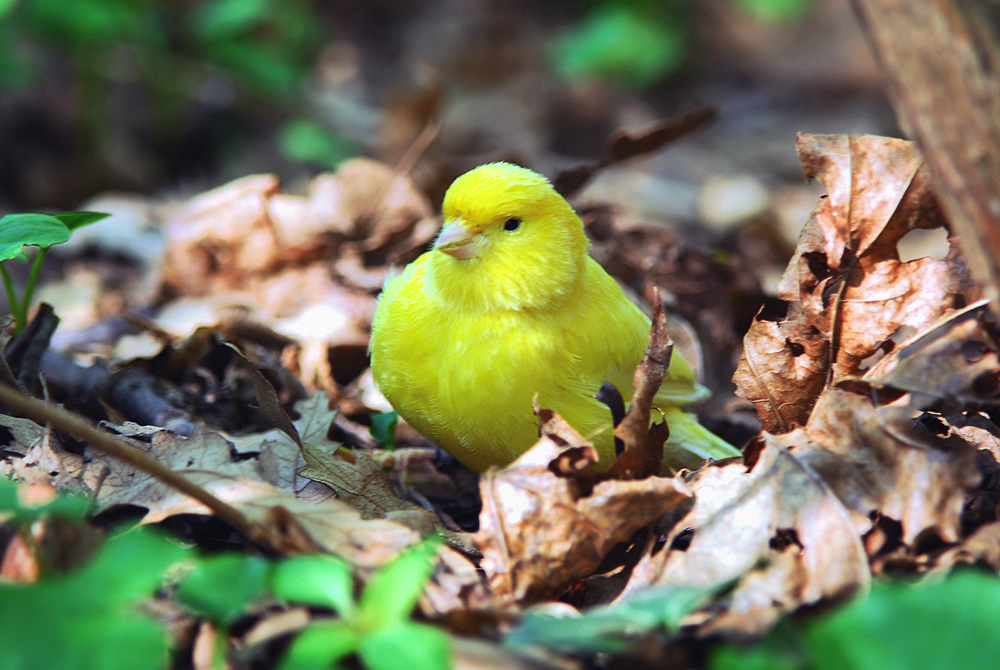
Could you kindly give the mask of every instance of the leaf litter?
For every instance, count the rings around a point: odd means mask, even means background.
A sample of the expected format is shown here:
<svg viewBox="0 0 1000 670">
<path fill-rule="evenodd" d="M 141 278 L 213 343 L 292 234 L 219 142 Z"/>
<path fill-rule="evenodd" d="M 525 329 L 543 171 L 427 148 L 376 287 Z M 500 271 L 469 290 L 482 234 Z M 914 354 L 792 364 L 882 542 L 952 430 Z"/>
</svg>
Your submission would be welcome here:
<svg viewBox="0 0 1000 670">
<path fill-rule="evenodd" d="M 464 634 L 508 638 L 510 649 L 585 654 L 653 634 L 661 641 L 765 634 L 784 613 L 843 600 L 868 588 L 874 575 L 930 573 L 973 562 L 1000 571 L 998 501 L 1000 430 L 994 422 L 1000 355 L 995 323 L 970 280 L 956 239 L 947 258 L 900 261 L 896 245 L 910 230 L 944 226 L 922 160 L 911 143 L 879 137 L 799 135 L 798 150 L 805 174 L 827 188 L 805 225 L 777 292 L 750 323 L 734 379 L 739 395 L 753 405 L 762 429 L 745 447 L 745 457 L 662 478 L 648 453 L 667 436 L 624 422 L 617 432 L 633 453 L 607 476 L 593 474 L 594 448 L 550 410 L 539 407 L 540 441 L 518 460 L 475 481 L 454 464 L 433 456 L 419 436 L 403 424 L 395 452 L 373 449 L 367 414 L 385 408 L 366 371 L 364 348 L 377 290 L 389 270 L 417 256 L 438 228 L 429 201 L 409 178 L 372 160 L 349 161 L 337 173 L 318 176 L 303 195 L 284 194 L 273 175 L 246 177 L 182 204 L 152 209 L 163 225 L 167 249 L 156 310 L 129 322 L 131 337 L 153 335 L 139 355 L 129 356 L 116 338 L 87 345 L 120 350 L 115 367 L 151 375 L 193 420 L 189 436 L 124 421 L 113 394 L 93 391 L 106 413 L 102 428 L 214 495 L 261 528 L 277 553 L 325 552 L 347 560 L 363 579 L 429 531 L 446 536 L 419 606 L 422 615 Z M 122 509 L 139 510 L 142 524 L 162 524 L 189 516 L 213 519 L 215 511 L 148 474 L 31 419 L 0 416 L 11 437 L 3 448 L 0 469 L 26 486 L 89 493 L 102 517 Z M 698 257 L 655 231 L 624 225 L 609 211 L 591 209 L 595 253 L 652 299 L 665 266 L 699 267 L 704 284 L 674 284 L 667 303 L 683 315 L 710 327 L 711 351 L 737 352 L 731 325 L 759 291 L 739 268 Z M 662 364 L 672 337 L 686 338 L 685 327 L 659 309 L 651 350 Z M 555 602 L 592 635 L 584 638 L 539 611 Z M 724 297 L 716 315 L 689 297 L 707 291 Z M 2 562 L 27 575 L 22 548 L 5 552 Z M 286 609 L 258 616 L 256 627 L 275 626 L 290 611 Z M 453 503 L 471 495 L 480 505 L 463 512 Z M 636 376 L 637 391 L 657 374 L 652 369 Z M 649 408 L 632 407 L 644 426 Z M 185 316 L 159 325 L 157 314 Z M 673 126 L 654 127 L 651 143 Z"/>
</svg>

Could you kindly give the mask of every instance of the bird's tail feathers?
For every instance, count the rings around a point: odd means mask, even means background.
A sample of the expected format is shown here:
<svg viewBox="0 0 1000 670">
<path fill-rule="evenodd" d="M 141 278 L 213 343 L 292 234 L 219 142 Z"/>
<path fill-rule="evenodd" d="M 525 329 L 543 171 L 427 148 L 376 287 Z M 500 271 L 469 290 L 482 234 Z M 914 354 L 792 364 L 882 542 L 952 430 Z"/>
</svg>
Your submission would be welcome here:
<svg viewBox="0 0 1000 670">
<path fill-rule="evenodd" d="M 687 468 L 696 469 L 707 459 L 717 460 L 742 455 L 739 449 L 730 444 L 701 425 L 695 415 L 677 408 L 667 408 L 663 411 L 670 430 L 670 436 L 664 446 L 664 468 Z"/>
</svg>

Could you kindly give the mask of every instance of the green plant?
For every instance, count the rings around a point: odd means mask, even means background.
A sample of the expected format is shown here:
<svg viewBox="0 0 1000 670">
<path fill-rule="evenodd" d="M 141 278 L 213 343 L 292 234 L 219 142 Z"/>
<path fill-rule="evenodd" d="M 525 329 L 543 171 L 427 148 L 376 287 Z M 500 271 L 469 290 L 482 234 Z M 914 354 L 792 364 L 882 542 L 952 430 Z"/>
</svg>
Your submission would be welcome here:
<svg viewBox="0 0 1000 670">
<path fill-rule="evenodd" d="M 602 652 L 619 653 L 634 648 L 635 639 L 658 629 L 676 631 L 684 617 L 705 603 L 713 594 L 713 590 L 695 587 L 671 586 L 648 589 L 615 604 L 591 609 L 578 617 L 561 617 L 543 613 L 528 611 L 520 623 L 504 639 L 504 646 L 516 649 L 528 649 L 541 646 L 558 653 L 589 654 Z"/>
<path fill-rule="evenodd" d="M 995 576 L 964 569 L 942 581 L 918 584 L 877 582 L 868 596 L 859 598 L 834 612 L 801 624 L 784 623 L 753 647 L 745 648 L 731 644 L 720 647 L 712 656 L 710 668 L 716 670 L 774 669 L 779 670 L 905 670 L 954 667 L 966 670 L 988 670 L 996 667 L 996 649 L 1000 647 L 1000 633 L 991 615 L 1000 609 L 1000 581 Z"/>
<path fill-rule="evenodd" d="M 325 169 L 335 169 L 341 162 L 358 153 L 358 148 L 347 138 L 331 131 L 319 123 L 309 118 L 296 118 L 283 124 L 279 130 L 279 147 L 286 157 L 299 162 L 316 165 Z"/>
<path fill-rule="evenodd" d="M 402 667 L 418 670 L 445 670 L 450 667 L 450 640 L 447 634 L 437 628 L 408 619 L 434 568 L 433 557 L 437 550 L 437 542 L 427 541 L 404 552 L 396 559 L 375 572 L 359 598 L 354 598 L 354 579 L 350 566 L 336 558 L 328 556 L 307 556 L 289 559 L 278 565 L 272 578 L 272 590 L 281 599 L 332 609 L 339 618 L 313 622 L 295 639 L 280 667 L 284 670 L 299 670 L 338 667 L 339 661 L 355 652 L 368 670 L 393 670 Z"/>
<path fill-rule="evenodd" d="M 643 88 L 680 68 L 686 54 L 688 26 L 685 16 L 685 2 L 650 3 L 646 2 L 605 2 L 598 4 L 556 40 L 551 53 L 553 64 L 557 72 L 570 79 L 603 79 L 631 88 Z"/>
<path fill-rule="evenodd" d="M 734 4 L 751 16 L 755 20 L 760 22 L 777 24 L 793 22 L 803 17 L 814 4 L 814 0 L 732 0 Z"/>
<path fill-rule="evenodd" d="M 373 439 L 384 445 L 385 449 L 394 451 L 396 444 L 395 438 L 398 421 L 398 413 L 394 411 L 387 412 L 374 412 L 371 416 L 371 421 L 370 434 Z"/>
<path fill-rule="evenodd" d="M 16 333 L 22 332 L 27 322 L 27 315 L 46 255 L 50 246 L 68 241 L 74 230 L 111 216 L 105 213 L 85 212 L 69 212 L 53 215 L 32 213 L 10 214 L 0 218 L 0 273 L 15 322 Z M 5 262 L 12 259 L 27 262 L 28 256 L 24 250 L 24 246 L 37 246 L 27 282 L 19 299 L 16 293 Z"/>
<path fill-rule="evenodd" d="M 35 668 L 125 670 L 139 667 L 150 668 L 166 666 L 168 652 L 167 637 L 155 621 L 139 612 L 138 605 L 152 595 L 161 582 L 161 575 L 168 566 L 183 557 L 186 552 L 147 529 L 136 529 L 105 542 L 92 560 L 80 569 L 62 575 L 45 575 L 35 584 L 0 584 L 0 646 L 3 650 L 2 665 L 6 670 L 31 670 Z M 33 507 L 20 503 L 15 482 L 0 478 L 0 519 L 3 523 L 23 526 L 45 518 L 57 517 L 80 521 L 90 506 L 86 500 L 61 495 L 43 506 Z"/>
<path fill-rule="evenodd" d="M 215 637 L 216 643 L 213 668 L 225 668 L 230 624 L 245 613 L 249 604 L 264 593 L 274 564 L 260 557 L 231 553 L 200 559 L 175 590 L 178 601 L 197 615 L 210 619 L 218 626 L 219 632 Z"/>
</svg>

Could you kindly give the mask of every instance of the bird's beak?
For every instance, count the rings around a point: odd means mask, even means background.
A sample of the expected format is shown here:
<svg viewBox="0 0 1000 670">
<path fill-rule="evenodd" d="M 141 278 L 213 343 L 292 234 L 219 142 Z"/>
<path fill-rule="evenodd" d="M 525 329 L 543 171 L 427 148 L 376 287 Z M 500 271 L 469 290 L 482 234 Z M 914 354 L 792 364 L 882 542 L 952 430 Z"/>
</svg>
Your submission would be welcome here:
<svg viewBox="0 0 1000 670">
<path fill-rule="evenodd" d="M 479 249 L 482 236 L 478 233 L 467 228 L 462 219 L 456 219 L 443 227 L 435 243 L 435 248 L 459 260 L 465 260 L 475 257 Z"/>
</svg>

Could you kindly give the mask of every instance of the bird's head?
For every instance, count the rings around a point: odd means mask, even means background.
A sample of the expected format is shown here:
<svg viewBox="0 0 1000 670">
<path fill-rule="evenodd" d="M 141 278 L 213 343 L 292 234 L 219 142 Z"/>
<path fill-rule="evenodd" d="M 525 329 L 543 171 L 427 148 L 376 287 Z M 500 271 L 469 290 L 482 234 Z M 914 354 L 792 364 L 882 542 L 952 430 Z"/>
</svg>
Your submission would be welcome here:
<svg viewBox="0 0 1000 670">
<path fill-rule="evenodd" d="M 580 219 L 562 196 L 558 194 L 546 179 L 533 171 L 507 163 L 492 163 L 478 167 L 456 179 L 446 193 L 443 204 L 444 224 L 431 253 L 430 286 L 440 299 L 470 308 L 487 310 L 544 307 L 569 295 L 583 271 L 587 255 L 588 242 Z"/>
</svg>

